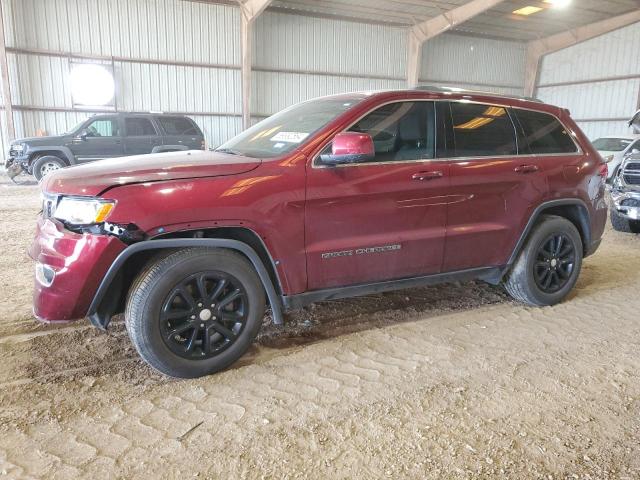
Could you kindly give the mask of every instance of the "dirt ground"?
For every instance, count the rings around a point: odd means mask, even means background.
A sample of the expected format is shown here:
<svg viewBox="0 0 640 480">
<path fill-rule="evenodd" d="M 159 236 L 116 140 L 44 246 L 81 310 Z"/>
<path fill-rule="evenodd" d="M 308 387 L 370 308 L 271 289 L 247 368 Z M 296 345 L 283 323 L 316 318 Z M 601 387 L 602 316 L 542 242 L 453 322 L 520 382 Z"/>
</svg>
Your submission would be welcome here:
<svg viewBox="0 0 640 480">
<path fill-rule="evenodd" d="M 105 335 L 82 321 L 57 327 L 37 324 L 31 315 L 32 265 L 26 255 L 39 205 L 37 186 L 14 186 L 2 175 L 0 187 L 0 478 L 223 478 L 541 478 L 640 478 L 640 237 L 607 230 L 601 250 L 586 261 L 576 290 L 566 303 L 550 308 L 528 308 L 512 302 L 499 288 L 479 283 L 454 284 L 320 304 L 289 316 L 285 328 L 266 325 L 251 352 L 229 371 L 202 379 L 181 381 L 164 378 L 150 370 L 135 354 L 119 317 Z"/>
</svg>

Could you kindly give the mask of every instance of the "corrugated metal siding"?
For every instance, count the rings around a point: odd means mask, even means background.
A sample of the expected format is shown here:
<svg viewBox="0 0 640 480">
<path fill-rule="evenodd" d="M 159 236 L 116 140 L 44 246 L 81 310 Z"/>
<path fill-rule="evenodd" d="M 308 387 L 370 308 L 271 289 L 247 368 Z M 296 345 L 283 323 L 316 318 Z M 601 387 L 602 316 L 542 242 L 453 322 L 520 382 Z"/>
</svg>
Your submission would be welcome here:
<svg viewBox="0 0 640 480">
<path fill-rule="evenodd" d="M 254 34 L 254 66 L 282 70 L 301 70 L 370 76 L 404 77 L 406 68 L 406 30 L 392 27 L 310 17 L 279 13 L 266 12 L 257 19 Z"/>
<path fill-rule="evenodd" d="M 240 64 L 239 34 L 240 17 L 239 9 L 231 6 L 172 0 L 10 0 L 10 16 L 15 25 L 7 39 L 7 46 L 87 54 L 206 63 Z"/>
<path fill-rule="evenodd" d="M 497 86 L 508 87 L 520 94 L 523 92 L 524 76 L 525 45 L 522 43 L 472 37 L 452 34 L 443 34 L 425 43 L 422 51 L 421 78 L 427 81 L 451 83 L 462 82 L 468 82 L 480 85 L 488 85 L 484 90 L 491 88 L 494 92 Z"/>
<path fill-rule="evenodd" d="M 189 112 L 204 131 L 210 144 L 216 146 L 240 131 L 240 86 L 239 9 L 231 6 L 171 0 L 3 0 L 7 48 L 54 52 L 57 56 L 9 53 L 9 63 L 17 136 L 30 136 L 43 129 L 47 134 L 62 133 L 87 116 L 88 112 L 66 112 L 46 111 L 52 108 L 72 109 L 73 105 L 69 83 L 70 55 L 126 58 L 128 61 L 113 61 L 113 67 L 117 90 L 117 105 L 119 111 L 150 111 Z M 204 64 L 202 66 L 144 63 L 150 61 Z M 20 106 L 41 107 L 43 111 L 21 110 Z M 217 68 L 226 64 L 234 68 Z M 231 115 L 220 116 L 211 113 Z"/>
<path fill-rule="evenodd" d="M 638 50 L 640 43 L 640 22 L 592 39 L 544 57 L 541 66 L 539 85 L 554 83 L 569 82 L 624 75 L 640 75 L 640 54 Z"/>
<path fill-rule="evenodd" d="M 571 110 L 573 116 L 591 139 L 606 135 L 632 133 L 625 121 L 637 110 L 640 91 L 640 55 L 637 50 L 640 43 L 640 23 L 631 25 L 549 55 L 544 58 L 541 64 L 540 79 L 537 95 L 544 101 L 565 107 Z M 598 121 L 579 121 L 582 119 L 601 119 Z M 554 85 L 569 82 L 569 85 Z M 614 78 L 625 75 L 624 79 Z"/>
<path fill-rule="evenodd" d="M 640 78 L 635 80 L 622 80 L 552 87 L 541 87 L 538 91 L 538 96 L 549 103 L 567 108 L 571 111 L 572 117 L 576 119 L 617 118 L 629 118 L 636 110 L 636 103 L 640 85 Z"/>
</svg>

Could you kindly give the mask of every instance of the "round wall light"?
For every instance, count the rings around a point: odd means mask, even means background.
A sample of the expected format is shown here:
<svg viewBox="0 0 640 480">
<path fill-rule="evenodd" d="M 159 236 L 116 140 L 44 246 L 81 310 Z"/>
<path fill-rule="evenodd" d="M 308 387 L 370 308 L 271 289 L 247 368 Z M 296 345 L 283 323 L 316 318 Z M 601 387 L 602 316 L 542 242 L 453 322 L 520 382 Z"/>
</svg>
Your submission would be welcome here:
<svg viewBox="0 0 640 480">
<path fill-rule="evenodd" d="M 103 106 L 112 102 L 115 94 L 115 84 L 112 73 L 103 66 L 98 64 L 77 64 L 72 67 L 70 75 L 72 97 L 75 104 L 91 106 Z"/>
</svg>

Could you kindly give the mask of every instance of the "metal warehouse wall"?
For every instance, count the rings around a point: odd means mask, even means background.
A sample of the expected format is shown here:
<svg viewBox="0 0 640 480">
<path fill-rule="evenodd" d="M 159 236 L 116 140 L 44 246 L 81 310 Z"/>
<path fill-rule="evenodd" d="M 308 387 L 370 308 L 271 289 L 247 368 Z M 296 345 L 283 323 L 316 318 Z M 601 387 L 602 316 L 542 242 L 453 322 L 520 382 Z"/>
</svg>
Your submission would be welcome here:
<svg viewBox="0 0 640 480">
<path fill-rule="evenodd" d="M 173 0 L 3 0 L 3 4 L 15 121 L 18 136 L 32 135 L 42 128 L 49 134 L 63 132 L 95 111 L 73 109 L 68 77 L 71 61 L 80 55 L 112 64 L 117 88 L 117 109 L 121 111 L 160 111 L 189 113 L 204 130 L 210 143 L 217 145 L 240 130 L 240 85 L 239 8 Z"/>
<path fill-rule="evenodd" d="M 504 94 L 522 95 L 524 91 L 525 49 L 525 43 L 480 38 L 468 36 L 449 34 L 443 34 L 427 42 L 423 48 L 421 83 L 454 86 L 460 86 L 464 88 L 488 91 Z"/>
<path fill-rule="evenodd" d="M 16 128 L 18 137 L 34 135 L 40 129 L 49 134 L 61 133 L 98 110 L 74 109 L 68 79 L 71 63 L 76 61 L 99 62 L 112 66 L 117 87 L 116 106 L 119 111 L 158 111 L 184 113 L 194 118 L 204 130 L 210 145 L 217 145 L 241 130 L 240 35 L 240 11 L 235 6 L 174 0 L 2 0 Z M 407 29 L 382 25 L 267 11 L 258 18 L 254 32 L 254 62 L 252 112 L 256 120 L 304 99 L 339 92 L 369 89 L 405 88 Z M 444 33 L 424 46 L 421 83 L 452 85 L 508 93 L 522 93 L 524 55 L 523 44 Z"/>
<path fill-rule="evenodd" d="M 569 108 L 576 119 L 589 138 L 594 139 L 604 135 L 631 133 L 626 122 L 640 106 L 640 54 L 638 50 L 640 43 L 640 22 L 549 55 L 544 58 L 541 67 L 537 96 L 547 102 Z"/>
</svg>

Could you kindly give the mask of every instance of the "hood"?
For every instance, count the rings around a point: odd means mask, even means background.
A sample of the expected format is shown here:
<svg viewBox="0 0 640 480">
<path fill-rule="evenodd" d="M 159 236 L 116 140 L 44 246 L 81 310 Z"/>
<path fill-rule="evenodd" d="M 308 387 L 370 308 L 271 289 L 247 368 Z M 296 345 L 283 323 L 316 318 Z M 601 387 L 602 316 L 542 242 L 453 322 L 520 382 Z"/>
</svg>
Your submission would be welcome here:
<svg viewBox="0 0 640 480">
<path fill-rule="evenodd" d="M 55 136 L 27 137 L 27 138 L 16 139 L 10 143 L 11 145 L 20 144 L 27 144 L 31 146 L 50 145 L 60 145 L 67 137 L 64 135 L 57 135 Z"/>
<path fill-rule="evenodd" d="M 61 169 L 48 175 L 42 182 L 42 188 L 44 192 L 74 195 L 96 196 L 110 187 L 139 183 L 240 174 L 257 168 L 262 163 L 260 159 L 211 151 L 193 150 L 132 156 L 96 161 L 88 164 Z"/>
</svg>

